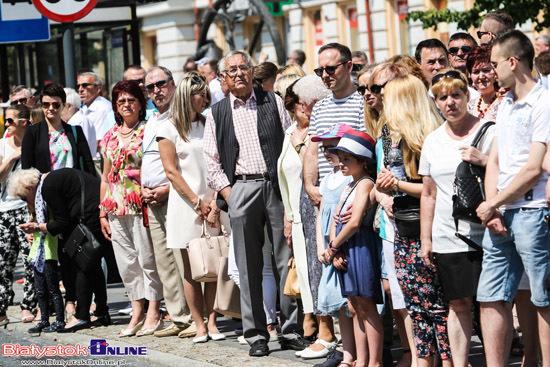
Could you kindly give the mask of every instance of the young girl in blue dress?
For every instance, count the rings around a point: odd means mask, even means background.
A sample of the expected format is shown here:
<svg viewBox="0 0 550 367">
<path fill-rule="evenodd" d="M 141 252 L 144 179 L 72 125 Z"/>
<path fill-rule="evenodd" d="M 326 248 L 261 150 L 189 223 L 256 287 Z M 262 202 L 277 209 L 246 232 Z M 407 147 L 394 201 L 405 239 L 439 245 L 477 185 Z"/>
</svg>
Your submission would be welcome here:
<svg viewBox="0 0 550 367">
<path fill-rule="evenodd" d="M 373 229 L 364 219 L 365 214 L 375 201 L 371 194 L 376 176 L 375 149 L 375 141 L 366 133 L 350 130 L 344 134 L 337 146 L 329 150 L 338 154 L 341 169 L 343 176 L 351 176 L 353 180 L 342 192 L 336 213 L 343 213 L 353 206 L 350 220 L 344 224 L 337 218 L 332 224 L 329 244 L 324 253 L 325 261 L 332 261 L 335 268 L 341 270 L 341 294 L 348 298 L 348 306 L 352 314 L 356 352 L 356 367 L 382 366 L 383 330 L 382 321 L 376 307 L 376 303 L 383 303 L 382 296 L 379 251 L 376 240 L 376 234 Z"/>
</svg>

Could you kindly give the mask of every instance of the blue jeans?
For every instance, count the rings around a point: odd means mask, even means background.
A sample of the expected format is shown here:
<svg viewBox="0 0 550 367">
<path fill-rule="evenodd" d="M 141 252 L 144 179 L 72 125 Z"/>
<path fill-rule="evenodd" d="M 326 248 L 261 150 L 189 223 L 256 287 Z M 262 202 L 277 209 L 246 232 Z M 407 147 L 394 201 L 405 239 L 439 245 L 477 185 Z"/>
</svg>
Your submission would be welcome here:
<svg viewBox="0 0 550 367">
<path fill-rule="evenodd" d="M 513 302 L 524 268 L 530 280 L 531 300 L 536 307 L 550 306 L 549 291 L 545 283 L 550 274 L 550 236 L 548 227 L 543 218 L 550 213 L 549 208 L 519 208 L 504 211 L 504 220 L 508 233 L 507 237 L 494 234 L 487 229 L 483 240 L 484 255 L 482 266 L 482 271 L 477 292 L 477 301 L 482 302 L 491 302 L 500 301 Z"/>
</svg>

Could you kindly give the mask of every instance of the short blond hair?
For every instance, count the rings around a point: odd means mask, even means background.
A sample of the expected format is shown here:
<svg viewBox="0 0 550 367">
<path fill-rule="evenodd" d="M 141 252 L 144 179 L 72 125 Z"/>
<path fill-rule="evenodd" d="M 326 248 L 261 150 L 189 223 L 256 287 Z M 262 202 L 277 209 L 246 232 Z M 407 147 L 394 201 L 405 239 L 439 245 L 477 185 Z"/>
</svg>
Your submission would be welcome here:
<svg viewBox="0 0 550 367">
<path fill-rule="evenodd" d="M 455 69 L 444 69 L 437 73 L 434 78 L 440 75 L 445 75 L 446 73 L 451 71 L 460 73 L 460 78 L 454 78 L 443 76 L 437 83 L 432 85 L 431 90 L 436 100 L 440 94 L 444 91 L 452 91 L 461 90 L 464 94 L 468 94 L 468 85 L 466 77 L 463 73 Z"/>
<path fill-rule="evenodd" d="M 9 179 L 7 191 L 9 196 L 16 197 L 25 198 L 31 188 L 36 187 L 39 181 L 41 173 L 38 169 L 34 168 L 19 170 L 14 172 Z"/>
</svg>

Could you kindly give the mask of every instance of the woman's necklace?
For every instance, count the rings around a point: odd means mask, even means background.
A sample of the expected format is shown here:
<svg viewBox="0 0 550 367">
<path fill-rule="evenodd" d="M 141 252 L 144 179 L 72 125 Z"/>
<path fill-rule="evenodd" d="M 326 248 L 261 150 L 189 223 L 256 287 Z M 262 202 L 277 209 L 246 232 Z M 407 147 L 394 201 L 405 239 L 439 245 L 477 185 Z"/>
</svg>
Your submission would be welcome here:
<svg viewBox="0 0 550 367">
<path fill-rule="evenodd" d="M 488 110 L 494 101 L 496 100 L 497 96 L 495 95 L 492 99 L 490 103 L 486 105 L 486 107 L 482 112 L 481 108 L 481 104 L 483 99 L 481 96 L 479 99 L 478 106 L 477 104 L 478 117 L 480 118 L 484 118 L 485 114 Z"/>
<path fill-rule="evenodd" d="M 139 124 L 139 122 L 138 122 L 134 124 L 134 126 L 127 131 L 122 131 L 122 126 L 120 130 L 119 128 L 119 132 L 122 136 L 126 137 L 132 134 Z"/>
</svg>

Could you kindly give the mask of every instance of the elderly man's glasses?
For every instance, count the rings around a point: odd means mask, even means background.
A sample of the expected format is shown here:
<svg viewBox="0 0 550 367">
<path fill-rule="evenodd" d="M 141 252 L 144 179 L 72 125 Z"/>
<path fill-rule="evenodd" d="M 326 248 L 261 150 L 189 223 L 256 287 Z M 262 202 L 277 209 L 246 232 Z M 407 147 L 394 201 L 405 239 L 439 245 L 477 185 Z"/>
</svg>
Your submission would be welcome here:
<svg viewBox="0 0 550 367">
<path fill-rule="evenodd" d="M 42 107 L 45 109 L 50 109 L 50 107 L 53 107 L 53 109 L 59 109 L 61 107 L 62 103 L 58 102 L 42 102 Z"/>
<path fill-rule="evenodd" d="M 449 49 L 449 53 L 453 55 L 455 55 L 459 53 L 457 52 L 461 49 L 464 54 L 468 54 L 472 49 L 472 47 L 470 46 L 463 46 L 459 47 L 450 47 Z"/>
<path fill-rule="evenodd" d="M 15 106 L 19 104 L 26 104 L 28 99 L 28 98 L 24 97 L 26 98 L 19 98 L 21 99 L 11 101 L 11 106 Z"/>
<path fill-rule="evenodd" d="M 234 77 L 237 73 L 239 69 L 243 74 L 250 72 L 250 67 L 247 65 L 240 65 L 237 67 L 238 66 L 233 66 L 223 72 L 231 77 Z"/>
<path fill-rule="evenodd" d="M 314 69 L 315 74 L 320 77 L 322 77 L 324 70 L 329 75 L 333 75 L 339 66 L 340 66 L 347 63 L 349 61 L 345 61 L 336 65 L 323 67 Z"/>
<path fill-rule="evenodd" d="M 167 79 L 165 80 L 161 80 L 154 83 L 149 84 L 144 87 L 150 92 L 153 92 L 155 88 L 161 89 L 167 85 L 167 83 L 172 79 Z"/>
<path fill-rule="evenodd" d="M 78 90 L 82 87 L 84 89 L 85 89 L 91 86 L 97 86 L 97 84 L 91 83 L 83 83 L 79 84 L 76 84 L 77 91 Z"/>
</svg>

